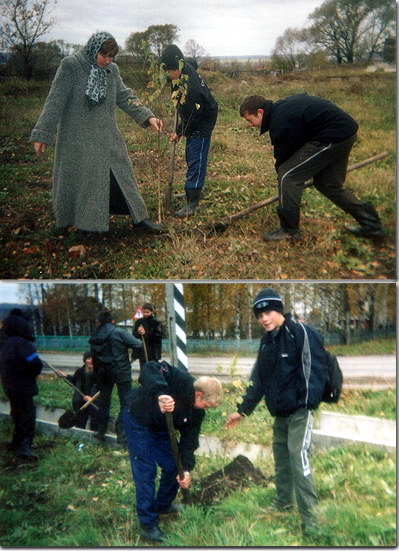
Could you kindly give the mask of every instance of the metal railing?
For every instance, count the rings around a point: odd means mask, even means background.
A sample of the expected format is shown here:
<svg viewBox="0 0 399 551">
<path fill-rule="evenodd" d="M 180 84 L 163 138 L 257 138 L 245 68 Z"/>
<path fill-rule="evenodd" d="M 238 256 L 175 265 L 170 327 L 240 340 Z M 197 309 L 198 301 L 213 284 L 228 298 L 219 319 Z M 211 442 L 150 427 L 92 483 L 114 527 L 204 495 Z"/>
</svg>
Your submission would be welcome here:
<svg viewBox="0 0 399 551">
<path fill-rule="evenodd" d="M 202 354 L 206 355 L 215 354 L 256 354 L 259 346 L 259 338 L 253 339 L 192 339 L 188 338 L 187 343 L 187 354 Z M 353 344 L 383 338 L 396 338 L 396 332 L 394 328 L 385 329 L 370 331 L 364 331 L 358 330 L 346 332 L 342 331 L 336 332 L 330 332 L 323 334 L 325 345 L 330 345 Z M 83 351 L 89 348 L 88 340 L 90 336 L 36 336 L 36 346 L 38 350 L 77 351 Z M 163 350 L 169 350 L 169 338 L 163 339 Z"/>
</svg>

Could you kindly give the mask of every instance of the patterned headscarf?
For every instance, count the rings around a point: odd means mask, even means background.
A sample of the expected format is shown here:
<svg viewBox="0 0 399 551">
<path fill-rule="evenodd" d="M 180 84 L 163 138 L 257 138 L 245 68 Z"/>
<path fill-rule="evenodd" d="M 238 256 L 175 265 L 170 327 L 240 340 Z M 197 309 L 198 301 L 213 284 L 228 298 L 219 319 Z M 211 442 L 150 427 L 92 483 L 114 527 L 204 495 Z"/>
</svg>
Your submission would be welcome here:
<svg viewBox="0 0 399 551">
<path fill-rule="evenodd" d="M 107 40 L 114 37 L 109 32 L 97 32 L 92 35 L 84 48 L 83 53 L 87 60 L 92 64 L 86 88 L 85 95 L 92 106 L 98 104 L 104 100 L 106 96 L 107 86 L 107 70 L 98 66 L 96 61 L 96 57 L 103 43 Z"/>
</svg>

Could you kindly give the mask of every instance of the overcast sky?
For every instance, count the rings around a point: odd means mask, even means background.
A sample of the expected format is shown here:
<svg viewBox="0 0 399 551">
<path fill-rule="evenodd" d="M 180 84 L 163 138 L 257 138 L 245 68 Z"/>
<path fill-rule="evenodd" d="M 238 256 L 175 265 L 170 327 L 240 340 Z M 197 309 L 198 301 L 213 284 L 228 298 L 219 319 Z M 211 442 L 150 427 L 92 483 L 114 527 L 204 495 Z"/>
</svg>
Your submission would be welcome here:
<svg viewBox="0 0 399 551">
<path fill-rule="evenodd" d="M 21 287 L 22 289 L 24 284 L 11 283 L 5 282 L 7 283 L 0 282 L 0 303 L 24 303 L 26 302 L 25 298 L 21 298 L 19 291 Z"/>
<path fill-rule="evenodd" d="M 322 4 L 323 0 L 198 0 L 194 1 L 190 0 L 58 0 L 53 9 L 52 16 L 57 20 L 54 28 L 44 37 L 46 41 L 61 39 L 68 43 L 84 44 L 92 33 L 104 29 L 112 34 L 123 48 L 127 37 L 133 32 L 140 32 L 155 24 L 176 24 L 180 30 L 178 44 L 183 50 L 188 39 L 193 39 L 205 49 L 208 55 L 214 56 L 263 55 L 270 55 L 277 38 L 289 27 L 302 28 L 306 23 L 308 15 L 317 7 Z"/>
</svg>

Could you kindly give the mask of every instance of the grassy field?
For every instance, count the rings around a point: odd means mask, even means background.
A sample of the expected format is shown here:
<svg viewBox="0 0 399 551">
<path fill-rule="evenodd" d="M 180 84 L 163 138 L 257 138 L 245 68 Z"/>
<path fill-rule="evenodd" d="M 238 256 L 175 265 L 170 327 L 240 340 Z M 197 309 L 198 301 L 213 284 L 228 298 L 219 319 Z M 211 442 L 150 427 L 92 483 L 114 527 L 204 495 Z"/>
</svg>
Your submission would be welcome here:
<svg viewBox="0 0 399 551">
<path fill-rule="evenodd" d="M 50 84 L 7 81 L 0 84 L 1 156 L 0 220 L 2 225 L 2 278 L 101 279 L 326 279 L 395 278 L 395 75 L 353 72 L 333 74 L 330 72 L 290 75 L 281 78 L 255 77 L 236 82 L 217 73 L 204 74 L 220 106 L 220 115 L 214 132 L 209 161 L 207 182 L 201 208 L 195 216 L 187 220 L 180 220 L 165 212 L 163 216 L 168 232 L 161 236 L 153 236 L 135 231 L 127 217 L 113 217 L 109 233 L 87 240 L 82 256 L 75 257 L 70 247 L 81 244 L 72 232 L 65 237 L 55 228 L 51 202 L 52 147 L 41 159 L 36 159 L 28 137 L 43 105 Z M 351 154 L 350 165 L 386 150 L 390 153 L 385 159 L 350 173 L 346 183 L 354 192 L 375 204 L 388 231 L 388 237 L 380 242 L 354 238 L 344 230 L 352 220 L 313 189 L 306 190 L 303 197 L 302 224 L 305 239 L 299 244 L 271 244 L 263 241 L 262 233 L 277 226 L 275 205 L 261 209 L 234 223 L 222 234 L 204 232 L 205 226 L 277 193 L 272 151 L 268 137 L 248 128 L 237 112 L 241 101 L 250 94 L 260 93 L 274 100 L 300 91 L 330 99 L 352 114 L 360 124 L 359 139 Z M 140 129 L 122 113 L 118 113 L 118 123 L 125 138 L 141 190 L 152 217 L 157 220 L 157 186 L 159 173 L 164 188 L 168 179 L 169 145 L 165 134 L 158 149 L 155 133 Z M 178 145 L 174 189 L 176 194 L 182 191 L 185 171 L 184 143 Z M 163 117 L 170 131 L 170 118 L 165 104 L 150 104 L 155 113 Z M 126 73 L 125 80 L 148 105 L 148 91 L 137 89 L 133 77 Z M 182 203 L 175 199 L 174 209 Z"/>
<path fill-rule="evenodd" d="M 273 461 L 260 461 L 255 463 L 269 481 L 264 485 L 254 486 L 249 479 L 241 489 L 233 492 L 228 496 L 205 507 L 196 502 L 188 506 L 178 518 L 174 514 L 161 518 L 161 526 L 168 535 L 163 545 L 176 547 L 307 546 L 335 546 L 339 547 L 396 546 L 396 513 L 395 454 L 364 445 L 358 445 L 332 449 L 314 454 L 312 462 L 319 497 L 320 535 L 312 538 L 302 536 L 297 512 L 286 514 L 272 513 L 267 509 L 274 497 L 273 470 Z M 4 446 L 11 436 L 11 422 L 3 419 L 0 423 L 0 492 L 3 510 L 0 520 L 0 545 L 7 547 L 97 547 L 101 546 L 132 547 L 153 546 L 139 536 L 132 480 L 127 452 L 90 443 L 79 446 L 79 441 L 71 438 L 37 436 L 35 440 L 39 457 L 37 464 L 21 463 L 9 456 Z M 227 458 L 214 458 L 198 457 L 191 493 L 198 492 L 203 479 L 229 462 Z M 270 434 L 270 426 L 263 423 L 263 431 Z"/>
</svg>

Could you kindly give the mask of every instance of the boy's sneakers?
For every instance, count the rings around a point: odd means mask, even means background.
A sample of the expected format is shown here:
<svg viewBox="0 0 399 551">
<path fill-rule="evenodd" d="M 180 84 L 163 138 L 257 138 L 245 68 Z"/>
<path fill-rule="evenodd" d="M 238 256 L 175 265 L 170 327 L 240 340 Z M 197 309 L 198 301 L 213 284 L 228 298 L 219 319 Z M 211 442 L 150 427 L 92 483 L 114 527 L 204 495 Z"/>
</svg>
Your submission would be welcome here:
<svg viewBox="0 0 399 551">
<path fill-rule="evenodd" d="M 163 510 L 159 511 L 159 514 L 166 514 L 181 513 L 183 510 L 184 509 L 184 505 L 179 503 L 172 503 L 170 506 Z"/>
<path fill-rule="evenodd" d="M 289 512 L 294 509 L 294 505 L 292 503 L 284 505 L 281 505 L 273 501 L 271 505 L 267 508 L 268 511 L 279 512 Z"/>
<path fill-rule="evenodd" d="M 145 538 L 156 542 L 162 542 L 165 535 L 163 531 L 161 530 L 157 524 L 153 525 L 140 524 L 140 535 Z"/>
</svg>

